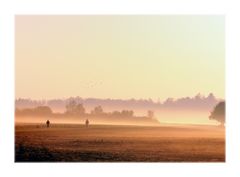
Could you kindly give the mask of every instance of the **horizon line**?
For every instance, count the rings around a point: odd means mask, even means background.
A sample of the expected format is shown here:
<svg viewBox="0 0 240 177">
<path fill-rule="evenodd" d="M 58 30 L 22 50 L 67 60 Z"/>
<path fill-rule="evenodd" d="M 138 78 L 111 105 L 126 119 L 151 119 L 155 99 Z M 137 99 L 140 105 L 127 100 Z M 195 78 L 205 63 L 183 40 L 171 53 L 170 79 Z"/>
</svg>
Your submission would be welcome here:
<svg viewBox="0 0 240 177">
<path fill-rule="evenodd" d="M 225 98 L 222 98 L 215 95 L 214 93 L 210 92 L 207 94 L 201 94 L 200 92 L 192 96 L 173 97 L 166 97 L 166 99 L 156 98 L 155 99 L 148 97 L 150 98 L 108 98 L 90 97 L 72 96 L 57 98 L 37 98 L 23 97 L 19 97 L 15 98 L 15 101 L 21 99 L 28 99 L 37 101 L 41 101 L 58 100 L 64 100 L 74 98 L 72 99 L 78 98 L 85 99 L 83 100 L 90 99 L 109 100 L 122 100 L 126 101 L 133 100 L 151 100 L 152 102 L 156 102 L 165 101 L 169 99 L 171 99 L 176 100 L 184 98 L 190 98 L 190 99 L 194 98 L 198 96 L 201 98 L 206 98 L 211 95 L 213 95 L 216 99 L 220 99 L 225 100 Z M 154 101 L 155 100 L 157 101 Z"/>
</svg>

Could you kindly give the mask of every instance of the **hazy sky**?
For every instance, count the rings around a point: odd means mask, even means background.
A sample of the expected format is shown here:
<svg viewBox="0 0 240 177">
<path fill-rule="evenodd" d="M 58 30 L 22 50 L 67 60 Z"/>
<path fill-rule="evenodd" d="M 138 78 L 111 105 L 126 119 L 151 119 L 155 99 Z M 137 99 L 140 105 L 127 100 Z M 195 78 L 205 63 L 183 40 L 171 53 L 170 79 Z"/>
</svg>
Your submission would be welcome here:
<svg viewBox="0 0 240 177">
<path fill-rule="evenodd" d="M 40 99 L 45 98 L 60 98 L 74 96 L 104 98 L 119 98 L 123 99 L 134 98 L 141 98 L 164 99 L 168 97 L 175 97 L 192 96 L 198 93 L 207 94 L 212 91 L 217 97 L 224 98 L 225 66 L 224 16 L 134 16 L 97 16 L 16 16 L 16 97 Z"/>
</svg>

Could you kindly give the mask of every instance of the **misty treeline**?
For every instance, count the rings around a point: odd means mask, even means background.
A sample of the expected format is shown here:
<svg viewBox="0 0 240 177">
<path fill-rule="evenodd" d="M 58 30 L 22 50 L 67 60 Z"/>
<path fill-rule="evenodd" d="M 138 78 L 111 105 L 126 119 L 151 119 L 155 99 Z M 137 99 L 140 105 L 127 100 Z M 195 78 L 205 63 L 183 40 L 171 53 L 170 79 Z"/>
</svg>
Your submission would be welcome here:
<svg viewBox="0 0 240 177">
<path fill-rule="evenodd" d="M 214 108 L 209 117 L 210 120 L 215 120 L 221 123 L 222 126 L 224 126 L 225 122 L 225 101 L 221 101 L 223 102 L 219 102 Z"/>
<path fill-rule="evenodd" d="M 108 112 L 104 112 L 104 111 L 101 105 L 94 107 L 95 108 L 89 112 L 91 113 L 87 113 L 82 103 L 78 103 L 74 100 L 72 100 L 66 104 L 64 113 L 54 113 L 50 107 L 48 106 L 39 106 L 32 108 L 26 108 L 22 109 L 16 108 L 15 112 L 16 116 L 62 116 L 81 117 L 91 116 L 100 117 L 107 117 L 126 118 L 134 118 L 138 117 L 134 115 L 134 111 L 132 110 L 127 110 Z M 150 110 L 147 110 L 147 115 L 142 117 L 153 119 L 154 117 L 154 112 Z"/>
<path fill-rule="evenodd" d="M 207 111 L 211 110 L 217 103 L 224 100 L 215 97 L 211 92 L 209 95 L 205 96 L 198 94 L 193 97 L 184 97 L 176 99 L 172 98 L 168 98 L 164 101 L 159 100 L 154 102 L 152 99 L 133 99 L 135 98 L 125 100 L 121 99 L 109 99 L 111 98 L 106 99 L 90 98 L 72 97 L 64 99 L 58 99 L 40 100 L 36 100 L 21 98 L 15 100 L 16 107 L 21 109 L 26 108 L 34 108 L 40 106 L 49 106 L 55 112 L 64 112 L 66 104 L 73 100 L 78 103 L 82 103 L 87 110 L 88 110 L 97 105 L 101 105 L 103 107 L 109 109 L 106 111 L 111 111 L 123 109 L 140 110 L 138 109 L 147 110 L 162 110 L 166 109 L 177 110 L 175 109 L 184 110 L 189 110 L 187 109 L 196 110 L 202 110 Z"/>
</svg>

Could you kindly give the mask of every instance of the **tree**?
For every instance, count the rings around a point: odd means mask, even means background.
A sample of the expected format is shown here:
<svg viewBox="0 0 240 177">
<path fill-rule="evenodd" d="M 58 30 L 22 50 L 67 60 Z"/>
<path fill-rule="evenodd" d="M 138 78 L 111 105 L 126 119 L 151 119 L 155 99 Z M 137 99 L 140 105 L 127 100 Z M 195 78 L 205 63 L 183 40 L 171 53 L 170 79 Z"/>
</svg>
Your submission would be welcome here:
<svg viewBox="0 0 240 177">
<path fill-rule="evenodd" d="M 76 102 L 77 101 L 71 100 L 66 106 L 66 112 L 65 112 L 66 114 L 75 115 L 84 115 L 85 113 L 85 109 L 82 104 L 79 103 L 78 105 Z"/>
<path fill-rule="evenodd" d="M 100 106 L 98 106 L 94 108 L 95 109 L 91 111 L 91 114 L 94 115 L 102 115 L 104 113 L 102 107 Z"/>
<path fill-rule="evenodd" d="M 52 113 L 52 111 L 50 107 L 46 106 L 39 106 L 35 108 L 33 109 L 35 110 L 33 110 L 35 114 L 40 115 L 51 115 Z"/>
<path fill-rule="evenodd" d="M 211 113 L 209 117 L 210 120 L 215 120 L 221 123 L 222 127 L 225 123 L 225 101 L 221 102 L 219 102 L 214 108 L 214 109 Z"/>
<path fill-rule="evenodd" d="M 113 117 L 120 117 L 121 116 L 121 112 L 117 111 L 114 111 L 111 113 Z"/>
<path fill-rule="evenodd" d="M 134 112 L 131 110 L 122 110 L 121 115 L 121 117 L 133 117 L 134 116 Z"/>
<path fill-rule="evenodd" d="M 46 106 L 37 106 L 39 107 L 31 108 L 27 108 L 20 110 L 21 109 L 16 109 L 15 111 L 16 115 L 35 115 L 42 116 L 49 115 L 53 114 L 53 113 L 50 107 Z"/>
<path fill-rule="evenodd" d="M 77 115 L 81 115 L 85 114 L 85 107 L 84 109 L 83 104 L 77 104 L 75 109 L 73 113 Z"/>
<path fill-rule="evenodd" d="M 151 119 L 155 118 L 154 117 L 154 112 L 150 110 L 148 110 L 148 116 L 147 117 Z"/>
<path fill-rule="evenodd" d="M 68 104 L 66 106 L 66 113 L 70 114 L 71 113 L 73 112 L 77 104 L 76 101 L 72 100 L 70 100 Z"/>
</svg>

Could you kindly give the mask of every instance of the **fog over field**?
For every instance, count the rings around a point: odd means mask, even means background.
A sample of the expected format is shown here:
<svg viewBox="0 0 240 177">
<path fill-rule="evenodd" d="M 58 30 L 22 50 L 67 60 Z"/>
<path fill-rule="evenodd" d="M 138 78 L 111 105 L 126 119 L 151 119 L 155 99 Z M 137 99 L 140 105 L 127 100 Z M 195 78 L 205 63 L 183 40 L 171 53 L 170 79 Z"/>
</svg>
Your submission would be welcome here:
<svg viewBox="0 0 240 177">
<path fill-rule="evenodd" d="M 53 105 L 52 100 L 42 100 L 16 99 L 15 124 L 15 161 L 18 162 L 225 162 L 225 102 L 221 99 L 217 99 L 212 93 L 205 97 L 199 94 L 193 98 L 168 99 L 162 103 L 149 100 L 112 100 L 90 99 L 92 104 L 89 104 L 89 99 L 83 99 L 78 97 L 61 100 L 55 100 Z M 103 104 L 106 108 L 105 109 L 99 104 Z M 61 105 L 63 110 L 59 111 Z"/>
<path fill-rule="evenodd" d="M 15 22 L 15 162 L 22 162 L 225 162 L 225 15 L 42 15 L 16 15 Z"/>
<path fill-rule="evenodd" d="M 66 108 L 66 104 L 73 100 L 79 103 L 83 104 L 86 113 L 90 113 L 94 108 L 100 105 L 104 112 L 109 112 L 125 110 L 130 110 L 134 111 L 134 116 L 147 116 L 147 111 L 150 110 L 154 111 L 154 115 L 157 120 L 162 123 L 169 123 L 192 124 L 208 124 L 215 125 L 218 123 L 215 121 L 209 121 L 209 115 L 212 110 L 217 103 L 223 99 L 216 98 L 211 92 L 208 96 L 204 96 L 200 94 L 193 97 L 187 97 L 175 99 L 169 98 L 162 102 L 158 101 L 154 101 L 150 99 L 146 100 L 140 100 L 132 99 L 128 100 L 110 99 L 83 98 L 79 97 L 73 97 L 66 99 L 37 100 L 25 99 L 20 98 L 16 100 L 16 109 L 33 108 L 39 106 L 49 106 L 53 112 L 61 114 L 65 112 Z M 73 122 L 80 123 L 73 115 L 71 118 L 66 118 L 66 120 L 62 117 L 58 119 L 51 118 L 55 121 L 66 123 L 66 122 L 73 123 Z M 43 120 L 47 117 L 37 117 L 33 119 L 25 118 L 19 119 L 16 121 L 21 121 L 25 120 L 29 122 L 39 122 L 36 120 Z M 100 119 L 94 122 L 99 124 Z M 103 120 L 103 123 L 108 123 L 107 120 Z"/>
</svg>

